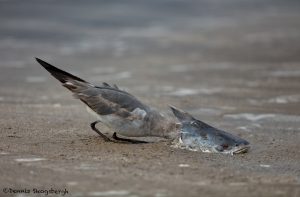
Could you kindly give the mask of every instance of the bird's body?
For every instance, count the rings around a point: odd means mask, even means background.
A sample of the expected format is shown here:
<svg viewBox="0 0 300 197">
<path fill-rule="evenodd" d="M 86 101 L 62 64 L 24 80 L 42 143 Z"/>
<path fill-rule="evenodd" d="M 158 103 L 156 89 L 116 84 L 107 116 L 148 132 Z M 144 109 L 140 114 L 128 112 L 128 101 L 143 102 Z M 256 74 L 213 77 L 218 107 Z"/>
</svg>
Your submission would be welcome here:
<svg viewBox="0 0 300 197">
<path fill-rule="evenodd" d="M 79 99 L 86 104 L 89 110 L 93 112 L 97 119 L 112 129 L 118 134 L 130 137 L 143 137 L 148 136 L 167 137 L 172 136 L 175 129 L 175 123 L 156 110 L 149 107 L 141 102 L 135 97 L 127 92 L 120 90 L 116 85 L 112 86 L 104 82 L 101 86 L 96 86 L 71 74 L 57 68 L 37 58 L 36 58 L 39 63 L 57 79 L 62 83 L 62 85 L 72 92 L 74 97 Z"/>
</svg>

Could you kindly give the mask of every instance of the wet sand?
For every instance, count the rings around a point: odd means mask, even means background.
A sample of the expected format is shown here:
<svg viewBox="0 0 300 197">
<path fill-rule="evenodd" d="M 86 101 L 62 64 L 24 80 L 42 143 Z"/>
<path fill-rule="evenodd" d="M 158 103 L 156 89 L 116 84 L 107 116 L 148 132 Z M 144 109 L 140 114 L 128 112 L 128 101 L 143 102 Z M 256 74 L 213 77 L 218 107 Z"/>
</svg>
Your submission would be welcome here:
<svg viewBox="0 0 300 197">
<path fill-rule="evenodd" d="M 31 1 L 0 1 L 0 126 L 0 190 L 0 196 L 28 196 L 28 194 L 3 193 L 3 188 L 22 189 L 67 189 L 69 196 L 185 196 L 300 196 L 300 85 L 300 5 L 298 1 L 244 1 L 239 0 L 221 1 L 110 1 L 105 3 L 97 1 L 63 1 Z M 168 141 L 144 144 L 118 144 L 105 142 L 90 129 L 89 124 L 95 119 L 89 115 L 81 102 L 72 98 L 71 94 L 34 61 L 34 57 L 39 57 L 92 83 L 99 84 L 103 82 L 114 83 L 138 97 L 144 102 L 169 114 L 168 103 L 188 111 L 198 119 L 247 139 L 252 145 L 250 153 L 234 156 L 196 152 L 172 148 Z M 108 128 L 99 125 L 100 130 L 108 132 Z"/>
</svg>

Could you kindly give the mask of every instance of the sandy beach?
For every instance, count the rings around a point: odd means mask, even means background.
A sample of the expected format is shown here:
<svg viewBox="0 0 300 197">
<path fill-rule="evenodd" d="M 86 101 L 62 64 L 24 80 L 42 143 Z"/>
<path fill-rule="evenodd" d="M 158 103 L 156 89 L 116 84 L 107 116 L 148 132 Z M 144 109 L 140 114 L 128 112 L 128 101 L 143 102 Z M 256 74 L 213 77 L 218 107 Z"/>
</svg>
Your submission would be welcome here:
<svg viewBox="0 0 300 197">
<path fill-rule="evenodd" d="M 296 197 L 300 195 L 300 22 L 300 1 L 255 0 L 157 1 L 62 1 L 51 0 L 7 1 L 0 1 L 0 190 L 0 196 L 47 196 L 72 196 L 82 197 L 91 196 L 169 197 L 194 196 L 245 196 Z M 108 83 L 115 84 L 134 95 L 144 102 L 170 115 L 169 104 L 182 108 L 203 121 L 248 140 L 251 144 L 251 150 L 246 154 L 232 156 L 228 155 L 203 153 L 173 148 L 170 142 L 165 140 L 144 144 L 120 144 L 105 142 L 88 125 L 96 119 L 86 112 L 84 104 L 77 100 L 35 61 L 34 56 L 43 59 L 94 84 Z M 110 129 L 100 124 L 98 128 L 105 133 Z"/>
</svg>

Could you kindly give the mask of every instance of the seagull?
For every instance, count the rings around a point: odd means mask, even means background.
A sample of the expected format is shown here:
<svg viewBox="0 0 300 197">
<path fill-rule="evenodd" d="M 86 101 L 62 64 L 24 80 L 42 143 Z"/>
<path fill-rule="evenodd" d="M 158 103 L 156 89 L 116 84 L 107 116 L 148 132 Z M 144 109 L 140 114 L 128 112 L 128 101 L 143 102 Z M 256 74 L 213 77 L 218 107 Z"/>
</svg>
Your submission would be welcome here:
<svg viewBox="0 0 300 197">
<path fill-rule="evenodd" d="M 145 143 L 144 141 L 135 140 L 126 138 L 123 137 L 146 137 L 150 136 L 155 137 L 169 138 L 170 139 L 175 138 L 179 131 L 178 129 L 179 125 L 171 118 L 165 115 L 143 103 L 133 95 L 125 91 L 119 89 L 118 85 L 111 85 L 105 82 L 104 82 L 99 86 L 94 85 L 80 78 L 58 68 L 36 57 L 36 61 L 43 67 L 65 87 L 72 92 L 74 97 L 82 101 L 87 106 L 87 110 L 93 114 L 98 119 L 90 124 L 92 130 L 93 130 L 102 137 L 105 141 L 116 142 Z M 99 131 L 96 127 L 96 123 L 102 123 L 114 131 L 112 139 Z M 118 138 L 119 134 L 123 136 Z"/>
</svg>

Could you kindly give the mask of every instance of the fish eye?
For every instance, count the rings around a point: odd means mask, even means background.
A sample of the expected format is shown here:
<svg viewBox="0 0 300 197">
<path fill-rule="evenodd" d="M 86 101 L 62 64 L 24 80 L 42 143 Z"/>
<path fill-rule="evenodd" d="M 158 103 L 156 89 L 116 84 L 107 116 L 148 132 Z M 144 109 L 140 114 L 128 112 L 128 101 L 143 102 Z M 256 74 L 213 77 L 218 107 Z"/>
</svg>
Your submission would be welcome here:
<svg viewBox="0 0 300 197">
<path fill-rule="evenodd" d="M 222 145 L 223 149 L 227 149 L 229 147 L 228 144 L 222 144 L 221 147 Z"/>
</svg>

